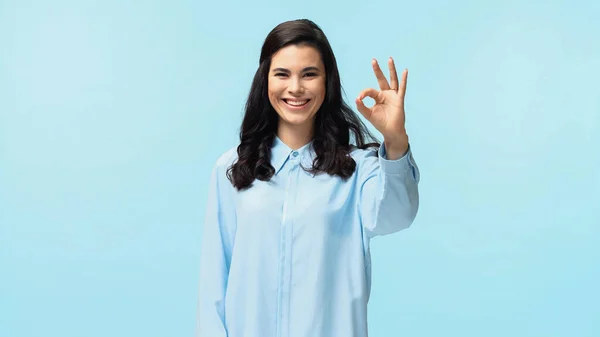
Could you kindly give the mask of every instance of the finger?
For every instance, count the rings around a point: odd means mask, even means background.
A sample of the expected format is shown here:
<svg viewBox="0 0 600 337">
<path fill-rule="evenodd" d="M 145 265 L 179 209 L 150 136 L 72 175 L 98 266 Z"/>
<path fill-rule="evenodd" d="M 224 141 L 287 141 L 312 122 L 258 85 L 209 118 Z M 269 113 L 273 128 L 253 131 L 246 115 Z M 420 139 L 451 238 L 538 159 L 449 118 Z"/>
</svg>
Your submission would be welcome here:
<svg viewBox="0 0 600 337">
<path fill-rule="evenodd" d="M 398 79 L 397 73 L 394 61 L 391 56 L 388 61 L 388 65 L 390 73 L 390 85 L 391 89 L 397 92 L 399 88 Z"/>
<path fill-rule="evenodd" d="M 401 98 L 404 98 L 405 96 L 407 84 L 408 70 L 409 69 L 404 69 L 403 73 L 402 74 L 402 79 L 400 85 L 399 91 L 398 92 Z"/>
<path fill-rule="evenodd" d="M 382 100 L 382 96 L 380 95 L 380 91 L 377 90 L 373 88 L 369 88 L 362 90 L 359 94 L 358 98 L 361 102 L 365 97 L 369 97 L 375 100 L 376 103 L 383 103 Z"/>
<path fill-rule="evenodd" d="M 370 108 L 366 107 L 362 100 L 359 98 L 358 97 L 355 101 L 358 110 L 368 121 L 370 118 L 372 110 Z"/>
<path fill-rule="evenodd" d="M 372 61 L 373 70 L 377 79 L 379 86 L 381 90 L 389 90 L 390 88 L 389 84 L 382 71 L 376 59 L 373 58 Z"/>
</svg>

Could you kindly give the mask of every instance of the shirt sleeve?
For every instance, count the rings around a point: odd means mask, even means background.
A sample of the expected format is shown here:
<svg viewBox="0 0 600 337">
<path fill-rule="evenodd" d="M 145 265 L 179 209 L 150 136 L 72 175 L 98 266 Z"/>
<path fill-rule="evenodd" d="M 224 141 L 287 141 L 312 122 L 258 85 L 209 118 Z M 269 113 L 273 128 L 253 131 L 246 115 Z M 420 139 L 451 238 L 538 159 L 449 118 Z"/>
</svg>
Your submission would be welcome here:
<svg viewBox="0 0 600 337">
<path fill-rule="evenodd" d="M 365 233 L 368 237 L 390 234 L 409 227 L 416 217 L 419 206 L 419 195 L 418 186 L 420 179 L 420 172 L 414 160 L 410 147 L 404 156 L 396 160 L 387 160 L 386 151 L 383 143 L 379 149 L 378 156 L 375 151 L 369 151 L 363 161 L 360 178 L 361 184 L 359 201 L 360 205 L 360 215 Z"/>
<path fill-rule="evenodd" d="M 214 337 L 227 337 L 225 314 L 225 296 L 230 265 L 232 246 L 236 220 L 233 202 L 229 197 L 231 186 L 226 178 L 224 170 L 215 165 L 210 180 L 204 227 L 201 242 L 199 293 L 197 319 L 197 337 L 203 337 L 207 336 Z"/>
</svg>

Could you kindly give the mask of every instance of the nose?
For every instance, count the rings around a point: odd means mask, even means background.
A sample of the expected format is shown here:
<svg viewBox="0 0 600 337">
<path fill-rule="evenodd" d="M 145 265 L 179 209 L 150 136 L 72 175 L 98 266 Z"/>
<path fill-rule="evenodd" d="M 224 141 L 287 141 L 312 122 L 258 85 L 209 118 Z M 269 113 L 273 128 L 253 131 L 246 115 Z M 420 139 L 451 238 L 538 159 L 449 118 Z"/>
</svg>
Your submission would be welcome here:
<svg viewBox="0 0 600 337">
<path fill-rule="evenodd" d="M 290 85 L 288 88 L 289 93 L 293 95 L 298 95 L 302 94 L 303 90 L 304 90 L 301 79 L 295 78 L 290 81 Z"/>
</svg>

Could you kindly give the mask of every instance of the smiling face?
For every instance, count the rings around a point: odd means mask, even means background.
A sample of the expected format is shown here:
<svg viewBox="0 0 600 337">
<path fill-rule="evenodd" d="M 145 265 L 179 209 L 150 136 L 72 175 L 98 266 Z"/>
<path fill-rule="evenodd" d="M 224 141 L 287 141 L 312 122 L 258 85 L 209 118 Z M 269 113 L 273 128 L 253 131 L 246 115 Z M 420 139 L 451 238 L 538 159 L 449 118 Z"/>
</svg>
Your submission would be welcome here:
<svg viewBox="0 0 600 337">
<path fill-rule="evenodd" d="M 279 133 L 286 132 L 294 132 L 299 136 L 303 138 L 309 137 L 312 130 L 314 119 L 325 98 L 326 90 L 326 78 L 325 69 L 318 50 L 311 46 L 303 45 L 291 45 L 283 48 L 273 55 L 268 78 L 268 96 L 271 104 L 279 116 Z M 300 136 L 298 132 L 304 134 Z"/>
</svg>

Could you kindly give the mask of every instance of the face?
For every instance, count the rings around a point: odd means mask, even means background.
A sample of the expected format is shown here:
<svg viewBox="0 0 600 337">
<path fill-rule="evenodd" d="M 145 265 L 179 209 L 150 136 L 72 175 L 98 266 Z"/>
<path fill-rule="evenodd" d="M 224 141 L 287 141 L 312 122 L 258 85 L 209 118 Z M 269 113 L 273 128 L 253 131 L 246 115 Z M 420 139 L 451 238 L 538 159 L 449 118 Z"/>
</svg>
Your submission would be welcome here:
<svg viewBox="0 0 600 337">
<path fill-rule="evenodd" d="M 278 51 L 272 58 L 268 79 L 268 96 L 271 104 L 280 118 L 279 127 L 292 128 L 312 129 L 313 122 L 316 114 L 324 100 L 326 91 L 325 86 L 325 69 L 318 50 L 310 46 L 302 46 L 290 45 Z"/>
</svg>

